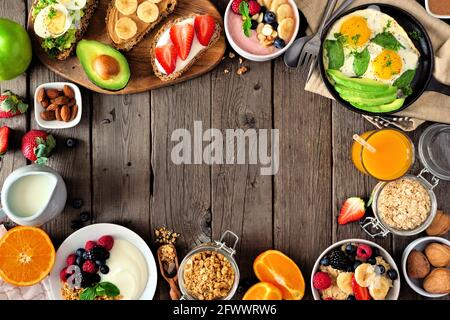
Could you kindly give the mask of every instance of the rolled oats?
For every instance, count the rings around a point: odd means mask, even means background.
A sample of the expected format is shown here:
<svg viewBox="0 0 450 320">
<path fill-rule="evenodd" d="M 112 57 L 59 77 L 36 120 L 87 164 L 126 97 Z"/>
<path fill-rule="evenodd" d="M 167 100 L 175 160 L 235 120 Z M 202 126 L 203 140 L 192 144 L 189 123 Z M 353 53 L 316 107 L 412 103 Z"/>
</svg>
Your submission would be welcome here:
<svg viewBox="0 0 450 320">
<path fill-rule="evenodd" d="M 205 251 L 194 254 L 187 262 L 183 272 L 184 284 L 189 294 L 200 300 L 211 300 L 223 298 L 227 296 L 233 286 L 235 274 L 232 265 L 224 255 L 213 251 Z"/>
<path fill-rule="evenodd" d="M 427 218 L 430 212 L 431 204 L 431 199 L 426 189 L 418 181 L 411 179 L 404 178 L 387 183 L 382 190 L 379 196 L 377 203 L 378 214 L 385 224 L 393 228 L 401 230 L 412 230 L 418 228 Z"/>
</svg>

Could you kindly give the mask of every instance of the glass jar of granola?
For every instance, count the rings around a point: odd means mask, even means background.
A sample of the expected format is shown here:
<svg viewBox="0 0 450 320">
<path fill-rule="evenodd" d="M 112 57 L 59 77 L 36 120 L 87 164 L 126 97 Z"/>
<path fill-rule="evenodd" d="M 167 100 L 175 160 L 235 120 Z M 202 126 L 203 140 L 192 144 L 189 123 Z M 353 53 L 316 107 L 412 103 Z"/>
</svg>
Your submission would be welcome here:
<svg viewBox="0 0 450 320">
<path fill-rule="evenodd" d="M 203 244 L 195 248 L 187 254 L 181 263 L 178 272 L 178 278 L 180 290 L 182 294 L 181 300 L 230 300 L 234 295 L 238 287 L 240 276 L 238 266 L 234 258 L 236 245 L 239 239 L 237 235 L 228 230 L 224 232 L 219 241 Z M 231 247 L 226 245 L 225 240 L 228 236 L 234 238 L 234 242 Z"/>
<path fill-rule="evenodd" d="M 409 236 L 417 234 L 425 230 L 432 223 L 437 211 L 437 199 L 433 190 L 438 184 L 440 180 L 450 180 L 450 125 L 436 124 L 427 128 L 420 137 L 419 144 L 419 157 L 424 167 L 417 176 L 407 175 L 397 180 L 386 182 L 379 182 L 372 191 L 371 201 L 374 217 L 367 217 L 361 223 L 362 229 L 372 237 L 386 236 L 390 233 L 402 236 Z"/>
</svg>

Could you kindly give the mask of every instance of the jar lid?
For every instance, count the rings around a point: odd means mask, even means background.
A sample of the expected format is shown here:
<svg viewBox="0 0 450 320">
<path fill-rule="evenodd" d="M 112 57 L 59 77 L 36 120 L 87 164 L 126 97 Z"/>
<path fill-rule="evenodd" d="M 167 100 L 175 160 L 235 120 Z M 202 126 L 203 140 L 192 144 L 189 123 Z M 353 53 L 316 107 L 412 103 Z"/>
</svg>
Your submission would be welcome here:
<svg viewBox="0 0 450 320">
<path fill-rule="evenodd" d="M 428 127 L 421 135 L 418 148 L 420 160 L 427 170 L 436 177 L 443 180 L 450 180 L 450 125 L 440 124 L 435 124 Z"/>
</svg>

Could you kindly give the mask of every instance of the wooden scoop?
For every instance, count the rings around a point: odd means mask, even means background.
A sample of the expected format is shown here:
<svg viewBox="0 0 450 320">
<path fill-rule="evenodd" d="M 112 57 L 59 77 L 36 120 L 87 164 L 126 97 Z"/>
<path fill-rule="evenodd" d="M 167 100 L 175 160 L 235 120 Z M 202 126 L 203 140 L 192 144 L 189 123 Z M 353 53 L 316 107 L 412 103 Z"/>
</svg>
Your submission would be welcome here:
<svg viewBox="0 0 450 320">
<path fill-rule="evenodd" d="M 181 297 L 181 293 L 178 287 L 178 271 L 179 265 L 177 253 L 175 246 L 172 244 L 164 244 L 158 248 L 157 253 L 159 266 L 162 277 L 166 280 L 170 287 L 170 292 L 169 292 L 171 300 L 179 300 Z M 174 269 L 170 271 L 170 275 L 164 267 L 161 257 L 162 255 L 162 248 L 166 246 L 172 247 L 175 253 Z"/>
</svg>

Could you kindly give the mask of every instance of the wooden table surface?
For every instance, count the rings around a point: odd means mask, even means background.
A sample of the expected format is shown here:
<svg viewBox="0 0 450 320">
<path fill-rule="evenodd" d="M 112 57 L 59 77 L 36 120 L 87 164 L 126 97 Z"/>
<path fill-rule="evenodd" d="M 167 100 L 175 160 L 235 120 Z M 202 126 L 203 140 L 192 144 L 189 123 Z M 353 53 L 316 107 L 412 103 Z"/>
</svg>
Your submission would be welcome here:
<svg viewBox="0 0 450 320">
<path fill-rule="evenodd" d="M 102 95 L 83 89 L 83 119 L 77 127 L 53 132 L 57 136 L 58 147 L 48 164 L 62 174 L 68 186 L 68 203 L 62 215 L 44 226 L 57 246 L 72 232 L 71 223 L 84 210 L 92 213 L 92 223 L 111 222 L 126 225 L 152 244 L 153 228 L 164 225 L 182 234 L 178 247 L 181 254 L 202 242 L 217 238 L 228 228 L 241 236 L 236 252 L 242 281 L 239 293 L 256 280 L 252 271 L 252 260 L 262 251 L 271 248 L 282 250 L 296 261 L 302 270 L 307 284 L 306 298 L 311 298 L 309 279 L 312 266 L 320 253 L 333 242 L 348 238 L 368 238 L 356 223 L 338 227 L 336 218 L 342 203 L 349 196 L 368 196 L 376 183 L 374 179 L 363 175 L 355 169 L 349 157 L 352 134 L 374 128 L 360 116 L 325 98 L 303 91 L 304 83 L 298 71 L 288 70 L 281 59 L 263 63 L 244 62 L 251 70 L 242 76 L 236 74 L 239 64 L 236 58 L 224 60 L 214 71 L 201 77 L 178 85 L 140 94 L 121 96 Z M 173 129 L 184 128 L 193 131 L 194 120 L 203 120 L 203 125 L 221 129 L 232 128 L 278 128 L 280 132 L 280 169 L 276 176 L 261 176 L 257 165 L 174 165 L 169 156 L 174 143 L 170 140 Z M 14 129 L 15 150 L 11 151 L 0 161 L 0 182 L 14 170 L 26 164 L 19 147 L 22 134 L 32 128 L 38 128 L 32 111 L 26 115 L 0 121 Z M 35 60 L 28 73 L 12 81 L 0 83 L 1 90 L 9 89 L 31 100 L 36 87 L 41 83 L 62 80 Z M 14 20 L 24 25 L 32 0 L 24 1 L 0 1 L 0 15 Z M 399 267 L 403 248 L 416 237 L 389 237 L 375 241 L 392 253 Z M 440 209 L 450 212 L 449 182 L 440 182 L 436 192 Z M 402 281 L 401 299 L 421 299 Z M 156 298 L 168 299 L 167 286 L 161 279 Z M 75 149 L 68 149 L 63 145 L 66 137 L 75 137 L 79 143 Z M 71 208 L 71 200 L 81 198 L 85 205 L 79 210 Z M 426 124 L 410 135 L 416 144 Z M 214 1 L 223 13 L 228 0 Z M 418 173 L 422 165 L 416 160 L 412 173 Z"/>
</svg>

